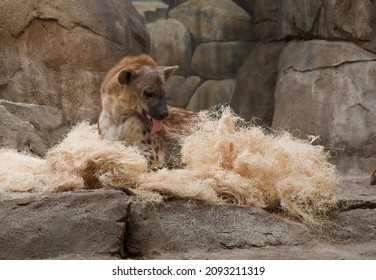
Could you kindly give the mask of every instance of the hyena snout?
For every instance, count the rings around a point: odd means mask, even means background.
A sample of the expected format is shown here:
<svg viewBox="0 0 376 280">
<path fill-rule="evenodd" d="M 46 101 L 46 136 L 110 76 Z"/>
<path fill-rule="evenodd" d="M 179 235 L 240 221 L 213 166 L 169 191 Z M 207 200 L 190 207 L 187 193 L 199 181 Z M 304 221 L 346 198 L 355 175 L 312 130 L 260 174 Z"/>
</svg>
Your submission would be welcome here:
<svg viewBox="0 0 376 280">
<path fill-rule="evenodd" d="M 157 114 L 158 119 L 162 120 L 166 118 L 167 116 L 168 118 L 169 113 L 167 107 L 165 106 L 161 107 L 160 107 Z"/>
<path fill-rule="evenodd" d="M 168 117 L 169 113 L 165 102 L 163 100 L 159 102 L 159 103 L 156 107 L 152 108 L 149 110 L 149 114 L 155 119 L 160 120 L 162 120 Z"/>
</svg>

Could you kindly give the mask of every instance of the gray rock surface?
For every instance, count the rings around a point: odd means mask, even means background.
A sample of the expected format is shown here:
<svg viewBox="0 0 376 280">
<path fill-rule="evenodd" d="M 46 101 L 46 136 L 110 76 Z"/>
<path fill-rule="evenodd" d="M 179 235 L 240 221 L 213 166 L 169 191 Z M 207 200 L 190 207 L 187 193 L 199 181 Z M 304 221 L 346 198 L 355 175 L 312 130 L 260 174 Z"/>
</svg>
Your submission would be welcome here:
<svg viewBox="0 0 376 280">
<path fill-rule="evenodd" d="M 192 69 L 202 76 L 214 79 L 220 79 L 233 78 L 238 73 L 239 67 L 246 58 L 254 46 L 254 43 L 237 41 L 233 41 L 231 42 L 212 42 L 199 44 L 195 50 L 192 58 L 191 65 Z"/>
<path fill-rule="evenodd" d="M 100 190 L 93 192 L 78 192 L 47 195 L 6 193 L 0 194 L 0 259 L 47 259 L 72 254 L 84 254 L 124 257 L 123 242 L 124 244 L 125 220 L 130 199 L 123 192 L 112 190 Z"/>
<path fill-rule="evenodd" d="M 309 0 L 287 0 L 287 1 L 280 2 L 279 12 L 280 10 L 280 17 L 278 25 L 279 38 L 284 38 L 294 36 L 305 36 L 314 35 L 310 32 L 316 31 L 317 27 L 313 25 L 318 23 L 317 22 L 318 15 L 323 4 L 324 0 L 313 1 Z"/>
<path fill-rule="evenodd" d="M 68 131 L 69 127 L 68 123 L 63 112 L 59 109 L 47 106 L 22 103 L 16 103 L 4 100 L 0 100 L 0 147 L 10 148 L 19 151 L 35 154 L 43 157 L 50 148 L 62 140 Z"/>
<path fill-rule="evenodd" d="M 225 248 L 245 248 L 284 245 L 292 245 L 302 244 L 309 236 L 304 226 L 279 218 L 260 209 L 228 205 L 207 205 L 191 201 L 184 202 L 180 201 L 173 201 L 165 205 L 152 205 L 144 202 L 138 203 L 133 203 L 129 210 L 129 214 L 127 218 L 126 251 L 132 256 L 141 256 L 151 254 L 159 254 L 165 252 L 187 252 L 191 250 L 206 250 L 210 251 Z"/>
<path fill-rule="evenodd" d="M 247 2 L 255 3 L 250 13 L 254 15 L 254 22 L 255 26 L 254 28 L 256 36 L 259 40 L 263 42 L 270 41 L 275 41 L 277 38 L 277 26 L 279 15 L 279 0 L 252 0 Z"/>
<path fill-rule="evenodd" d="M 268 43 L 258 43 L 253 49 L 239 70 L 236 80 L 236 84 L 231 102 L 231 106 L 234 111 L 246 120 L 255 119 L 258 124 L 265 124 L 271 127 L 274 111 L 274 96 L 276 83 L 278 72 L 278 60 L 284 44 L 283 42 L 270 42 Z"/>
<path fill-rule="evenodd" d="M 338 0 L 289 0 L 285 1 L 281 1 L 279 6 L 280 14 L 278 24 L 278 34 L 279 38 L 323 38 L 356 41 L 369 48 L 375 50 L 375 44 L 374 42 L 376 37 L 374 16 L 376 9 L 376 5 L 371 1 L 363 0 L 359 1 L 355 0 L 348 0 L 344 1 Z"/>
<path fill-rule="evenodd" d="M 216 105 L 224 103 L 229 103 L 232 97 L 235 84 L 235 81 L 232 79 L 227 79 L 223 80 L 207 80 L 197 88 L 194 94 L 187 105 L 187 109 L 192 111 L 196 111 L 208 109 Z"/>
<path fill-rule="evenodd" d="M 178 76 L 173 76 L 168 79 L 166 85 L 166 93 L 167 91 L 166 97 L 167 103 L 177 107 L 181 107 L 185 108 L 188 104 L 195 91 L 201 82 L 201 78 L 197 76 L 192 76 L 186 77 L 176 75 Z"/>
<path fill-rule="evenodd" d="M 317 40 L 302 42 L 290 42 L 282 52 L 279 63 L 279 74 L 275 95 L 276 101 L 272 129 L 286 128 L 299 131 L 302 138 L 307 138 L 308 135 L 320 135 L 319 143 L 335 150 L 337 154 L 336 162 L 341 170 L 346 173 L 356 174 L 360 172 L 371 172 L 376 165 L 376 126 L 374 92 L 376 85 L 374 74 L 376 70 L 376 55 L 363 49 L 355 44 L 347 42 L 330 42 Z"/>
<path fill-rule="evenodd" d="M 168 14 L 169 18 L 174 18 L 185 24 L 188 28 L 197 42 L 220 41 L 246 41 L 251 40 L 254 36 L 252 21 L 251 17 L 247 12 L 231 1 L 225 0 L 191 0 L 183 3 L 170 10 Z"/>
<path fill-rule="evenodd" d="M 120 191 L 106 189 L 45 195 L 20 193 L 0 193 L 0 259 L 108 259 L 125 258 L 168 259 L 374 259 L 376 255 L 376 190 L 369 185 L 369 177 L 344 177 L 344 184 L 338 199 L 338 210 L 332 214 L 326 227 L 320 229 L 312 228 L 291 219 L 278 212 L 271 213 L 260 209 L 233 205 L 209 205 L 195 200 L 169 200 L 159 204 L 138 201 Z"/>
<path fill-rule="evenodd" d="M 100 111 L 99 88 L 105 73 L 125 54 L 136 54 L 149 51 L 149 37 L 140 17 L 134 9 L 129 0 L 125 1 L 104 1 L 82 0 L 79 4 L 75 1 L 71 0 L 48 1 L 44 0 L 32 0 L 28 1 L 17 0 L 3 2 L 0 6 L 0 62 L 2 66 L 0 72 L 0 98 L 18 102 L 32 103 L 50 106 L 62 109 L 66 113 L 68 120 L 85 120 L 96 121 Z"/>
<path fill-rule="evenodd" d="M 288 246 L 284 245 L 278 246 L 256 247 L 245 249 L 239 249 L 235 248 L 230 250 L 219 250 L 210 252 L 197 250 L 186 253 L 164 253 L 160 255 L 153 255 L 147 258 L 150 259 L 159 259 L 164 260 L 168 259 L 191 260 L 260 260 L 374 260 L 376 255 L 376 243 L 375 241 L 363 243 L 343 244 L 336 244 L 324 242 L 316 242 L 314 241 L 309 244 L 294 246 Z"/>
<path fill-rule="evenodd" d="M 140 15 L 144 18 L 145 22 L 148 23 L 154 22 L 161 19 L 166 19 L 167 13 L 169 7 L 167 4 L 160 0 L 147 1 L 137 0 L 131 0 L 132 4 Z"/>
<path fill-rule="evenodd" d="M 47 152 L 47 146 L 44 142 L 42 138 L 36 132 L 31 124 L 27 121 L 21 120 L 14 115 L 9 112 L 4 106 L 0 106 L 0 147 L 4 148 L 13 149 L 30 153 L 40 154 L 42 155 Z"/>
<path fill-rule="evenodd" d="M 159 65 L 169 66 L 178 65 L 179 67 L 175 73 L 178 74 L 188 74 L 190 71 L 190 60 L 192 53 L 192 47 L 191 36 L 186 26 L 182 23 L 174 19 L 169 19 L 165 20 L 160 20 L 146 25 L 150 34 L 151 42 L 151 54 L 155 59 L 156 63 Z"/>
<path fill-rule="evenodd" d="M 173 105 L 186 108 L 191 103 L 196 103 L 195 108 L 207 109 L 212 106 L 230 101 L 227 97 L 231 96 L 228 91 L 223 93 L 211 92 L 204 95 L 215 97 L 211 99 L 217 103 L 207 102 L 207 98 L 198 98 L 193 96 L 202 96 L 201 92 L 195 92 L 199 84 L 208 80 L 219 80 L 234 79 L 240 67 L 255 44 L 258 35 L 263 41 L 276 40 L 276 27 L 278 12 L 276 0 L 269 0 L 265 3 L 254 1 L 202 0 L 168 0 L 162 1 L 158 0 L 131 0 L 139 12 L 144 16 L 151 39 L 151 54 L 160 65 L 169 65 L 178 64 L 179 68 L 176 73 L 179 77 L 172 79 L 167 86 L 168 92 L 168 101 Z M 167 4 L 169 9 L 167 15 L 164 14 Z M 211 87 L 213 91 L 219 87 Z M 206 92 L 211 88 L 205 87 Z M 203 104 L 196 104 L 202 100 Z M 256 17 L 254 10 L 258 13 Z"/>
</svg>

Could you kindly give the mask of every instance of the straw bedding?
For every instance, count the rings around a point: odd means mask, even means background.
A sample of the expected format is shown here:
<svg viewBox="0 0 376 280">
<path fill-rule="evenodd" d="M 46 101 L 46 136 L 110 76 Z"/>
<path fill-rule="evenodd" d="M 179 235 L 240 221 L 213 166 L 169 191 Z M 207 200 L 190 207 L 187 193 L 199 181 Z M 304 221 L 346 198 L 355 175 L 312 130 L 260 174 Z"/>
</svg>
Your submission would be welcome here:
<svg viewBox="0 0 376 280">
<path fill-rule="evenodd" d="M 104 187 L 119 188 L 128 188 L 142 199 L 161 202 L 165 196 L 197 199 L 210 203 L 232 203 L 270 209 L 277 207 L 309 224 L 318 224 L 334 206 L 339 185 L 339 176 L 335 167 L 328 162 L 328 155 L 321 146 L 314 145 L 309 141 L 305 141 L 294 138 L 288 132 L 282 132 L 276 135 L 270 135 L 261 128 L 246 123 L 232 113 L 227 107 L 216 112 L 202 112 L 198 123 L 191 133 L 182 139 L 182 160 L 186 167 L 182 169 L 147 171 L 147 162 L 135 147 L 126 147 L 122 143 L 105 141 L 99 138 L 96 128 L 84 122 L 76 126 L 61 143 L 49 151 L 46 158 L 42 159 L 5 149 L 0 149 L 0 191 L 17 192 L 53 192 Z"/>
</svg>

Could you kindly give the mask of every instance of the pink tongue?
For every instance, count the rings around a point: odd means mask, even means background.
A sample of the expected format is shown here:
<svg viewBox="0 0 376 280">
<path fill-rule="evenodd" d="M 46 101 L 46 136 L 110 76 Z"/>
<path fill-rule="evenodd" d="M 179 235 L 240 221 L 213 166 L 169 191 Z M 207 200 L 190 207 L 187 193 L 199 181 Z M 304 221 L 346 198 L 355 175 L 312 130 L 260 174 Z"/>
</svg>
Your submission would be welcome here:
<svg viewBox="0 0 376 280">
<path fill-rule="evenodd" d="M 147 118 L 150 120 L 152 120 L 152 129 L 151 134 L 154 134 L 158 132 L 162 129 L 163 124 L 163 120 L 157 120 L 153 118 L 148 114 L 147 113 Z"/>
</svg>

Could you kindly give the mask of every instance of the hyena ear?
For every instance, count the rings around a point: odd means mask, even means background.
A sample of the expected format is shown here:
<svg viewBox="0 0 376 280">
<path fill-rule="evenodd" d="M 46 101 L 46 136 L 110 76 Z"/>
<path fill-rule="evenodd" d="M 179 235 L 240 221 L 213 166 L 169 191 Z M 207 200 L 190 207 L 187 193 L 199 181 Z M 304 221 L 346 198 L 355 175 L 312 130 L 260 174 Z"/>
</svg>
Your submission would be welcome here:
<svg viewBox="0 0 376 280">
<path fill-rule="evenodd" d="M 160 68 L 164 75 L 164 79 L 167 80 L 178 68 L 178 66 L 176 65 L 174 66 L 160 66 Z"/>
<path fill-rule="evenodd" d="M 123 68 L 118 74 L 117 79 L 120 85 L 128 85 L 132 78 L 133 79 L 136 75 L 137 74 L 135 70 L 127 68 Z"/>
</svg>

